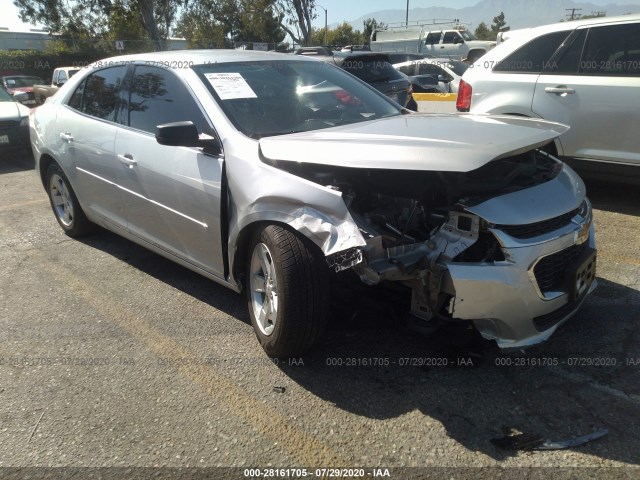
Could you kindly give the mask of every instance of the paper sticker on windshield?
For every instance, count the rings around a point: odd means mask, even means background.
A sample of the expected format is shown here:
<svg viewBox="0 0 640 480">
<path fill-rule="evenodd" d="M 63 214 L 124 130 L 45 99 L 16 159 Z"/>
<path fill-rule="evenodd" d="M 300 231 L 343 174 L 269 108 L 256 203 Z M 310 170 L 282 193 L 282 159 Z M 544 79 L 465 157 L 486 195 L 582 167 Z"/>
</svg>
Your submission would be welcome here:
<svg viewBox="0 0 640 480">
<path fill-rule="evenodd" d="M 222 101 L 223 100 L 253 98 L 257 98 L 257 96 L 240 73 L 206 73 L 205 76 L 212 86 Z"/>
</svg>

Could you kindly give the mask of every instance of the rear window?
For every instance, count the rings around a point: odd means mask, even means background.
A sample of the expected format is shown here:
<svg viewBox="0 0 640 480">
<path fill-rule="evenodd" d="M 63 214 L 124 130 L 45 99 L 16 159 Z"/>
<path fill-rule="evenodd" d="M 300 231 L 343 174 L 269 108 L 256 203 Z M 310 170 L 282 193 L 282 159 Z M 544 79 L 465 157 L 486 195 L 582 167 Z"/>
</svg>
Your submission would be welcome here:
<svg viewBox="0 0 640 480">
<path fill-rule="evenodd" d="M 501 61 L 494 67 L 493 71 L 497 72 L 520 73 L 541 73 L 545 67 L 571 31 L 561 31 L 544 35 L 537 38 L 524 45 Z"/>
<path fill-rule="evenodd" d="M 346 59 L 342 65 L 342 68 L 355 76 L 368 83 L 381 83 L 395 80 L 399 80 L 403 78 L 401 74 L 389 63 L 378 59 L 370 60 L 358 57 L 351 59 Z"/>
</svg>

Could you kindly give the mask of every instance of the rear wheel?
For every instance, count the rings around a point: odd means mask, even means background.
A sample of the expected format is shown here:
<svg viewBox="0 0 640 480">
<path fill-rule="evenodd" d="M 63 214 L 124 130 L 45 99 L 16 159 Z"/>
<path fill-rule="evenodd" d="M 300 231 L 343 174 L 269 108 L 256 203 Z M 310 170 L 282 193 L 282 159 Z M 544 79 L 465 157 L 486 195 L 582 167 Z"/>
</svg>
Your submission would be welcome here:
<svg viewBox="0 0 640 480">
<path fill-rule="evenodd" d="M 325 333 L 329 306 L 329 270 L 324 257 L 318 249 L 305 238 L 280 226 L 270 225 L 256 233 L 248 248 L 246 292 L 252 325 L 259 341 L 267 354 L 272 357 L 289 357 L 303 354 L 319 343 Z"/>
<path fill-rule="evenodd" d="M 67 235 L 74 237 L 78 237 L 91 232 L 94 225 L 87 219 L 65 174 L 57 164 L 52 164 L 47 168 L 46 179 L 47 191 L 53 211 L 55 215 L 56 219 Z"/>
</svg>

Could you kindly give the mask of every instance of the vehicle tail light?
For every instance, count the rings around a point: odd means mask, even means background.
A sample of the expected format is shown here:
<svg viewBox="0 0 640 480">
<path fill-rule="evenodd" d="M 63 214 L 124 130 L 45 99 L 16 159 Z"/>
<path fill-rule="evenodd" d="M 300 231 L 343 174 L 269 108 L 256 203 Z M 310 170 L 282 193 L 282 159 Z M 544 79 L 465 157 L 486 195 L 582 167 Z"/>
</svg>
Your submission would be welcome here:
<svg viewBox="0 0 640 480">
<path fill-rule="evenodd" d="M 461 80 L 459 84 L 458 93 L 456 104 L 456 107 L 459 112 L 468 112 L 470 111 L 472 92 L 472 87 L 468 83 L 463 80 Z"/>
</svg>

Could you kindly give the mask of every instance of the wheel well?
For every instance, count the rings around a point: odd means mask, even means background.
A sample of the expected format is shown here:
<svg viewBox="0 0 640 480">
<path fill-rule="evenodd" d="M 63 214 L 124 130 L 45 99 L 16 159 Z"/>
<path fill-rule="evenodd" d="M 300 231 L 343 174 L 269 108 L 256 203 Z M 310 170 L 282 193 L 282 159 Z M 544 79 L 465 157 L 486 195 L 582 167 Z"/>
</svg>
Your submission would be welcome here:
<svg viewBox="0 0 640 480">
<path fill-rule="evenodd" d="M 56 163 L 54 159 L 50 155 L 44 154 L 40 157 L 39 164 L 39 172 L 42 183 L 45 185 L 45 179 L 47 170 L 52 163 Z"/>
<path fill-rule="evenodd" d="M 245 288 L 244 267 L 251 241 L 256 232 L 269 225 L 276 225 L 288 230 L 301 237 L 306 244 L 311 248 L 320 249 L 315 243 L 287 224 L 282 222 L 268 220 L 266 221 L 260 221 L 252 223 L 244 227 L 239 234 L 236 244 L 236 250 L 234 255 L 233 268 L 233 278 L 237 281 Z"/>
</svg>

